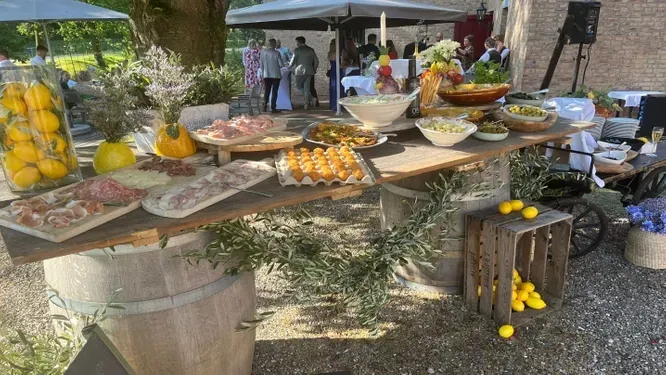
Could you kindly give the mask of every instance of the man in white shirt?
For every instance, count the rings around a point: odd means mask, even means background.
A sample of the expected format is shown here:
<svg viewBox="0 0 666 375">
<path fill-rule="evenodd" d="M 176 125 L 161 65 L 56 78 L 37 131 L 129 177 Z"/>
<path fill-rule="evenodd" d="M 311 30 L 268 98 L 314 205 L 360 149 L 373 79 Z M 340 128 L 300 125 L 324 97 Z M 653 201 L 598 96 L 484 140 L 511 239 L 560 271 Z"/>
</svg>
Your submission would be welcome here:
<svg viewBox="0 0 666 375">
<path fill-rule="evenodd" d="M 501 57 L 500 53 L 496 49 L 496 41 L 492 38 L 487 38 L 484 44 L 486 51 L 479 59 L 476 63 L 471 66 L 466 72 L 466 74 L 473 74 L 474 65 L 479 62 L 490 62 L 488 61 L 494 62 L 501 65 Z"/>
<path fill-rule="evenodd" d="M 36 56 L 33 57 L 30 61 L 31 65 L 46 65 L 46 63 L 45 59 L 48 53 L 48 49 L 42 45 L 38 45 L 36 49 Z"/>
</svg>

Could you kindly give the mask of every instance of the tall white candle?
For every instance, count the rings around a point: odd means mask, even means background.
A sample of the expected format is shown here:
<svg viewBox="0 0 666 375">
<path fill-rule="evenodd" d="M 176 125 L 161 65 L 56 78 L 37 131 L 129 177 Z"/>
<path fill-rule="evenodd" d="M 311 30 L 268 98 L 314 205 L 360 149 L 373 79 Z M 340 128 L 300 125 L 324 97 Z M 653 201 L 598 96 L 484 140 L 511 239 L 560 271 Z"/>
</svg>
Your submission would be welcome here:
<svg viewBox="0 0 666 375">
<path fill-rule="evenodd" d="M 380 25 L 381 45 L 382 47 L 386 47 L 387 39 L 386 20 L 386 16 L 385 12 L 382 12 L 381 16 Z"/>
</svg>

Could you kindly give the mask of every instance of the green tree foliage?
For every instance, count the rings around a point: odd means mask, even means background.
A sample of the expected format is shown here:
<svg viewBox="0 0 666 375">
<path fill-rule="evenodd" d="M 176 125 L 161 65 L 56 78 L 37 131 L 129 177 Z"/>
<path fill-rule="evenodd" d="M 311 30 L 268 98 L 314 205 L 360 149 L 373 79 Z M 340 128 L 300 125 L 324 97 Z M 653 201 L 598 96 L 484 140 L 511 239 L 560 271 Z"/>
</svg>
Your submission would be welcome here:
<svg viewBox="0 0 666 375">
<path fill-rule="evenodd" d="M 240 48 L 245 47 L 250 39 L 254 39 L 258 41 L 263 41 L 265 38 L 265 34 L 264 30 L 258 29 L 236 29 L 230 28 L 230 32 L 228 36 L 227 46 L 231 48 Z M 238 9 L 260 4 L 262 3 L 262 0 L 231 0 L 230 6 L 230 10 Z"/>
<path fill-rule="evenodd" d="M 32 38 L 19 32 L 16 24 L 4 24 L 0 23 L 0 49 L 6 49 L 9 51 L 11 59 L 17 59 L 23 61 L 30 59 L 25 47 L 31 44 Z"/>
</svg>

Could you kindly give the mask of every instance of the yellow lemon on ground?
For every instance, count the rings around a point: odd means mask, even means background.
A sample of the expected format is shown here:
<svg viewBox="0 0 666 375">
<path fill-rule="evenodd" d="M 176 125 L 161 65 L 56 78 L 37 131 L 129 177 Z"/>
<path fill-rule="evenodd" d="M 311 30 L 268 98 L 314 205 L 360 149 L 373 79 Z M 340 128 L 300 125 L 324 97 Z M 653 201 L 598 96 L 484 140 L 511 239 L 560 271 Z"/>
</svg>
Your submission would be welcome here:
<svg viewBox="0 0 666 375">
<path fill-rule="evenodd" d="M 0 100 L 0 104 L 8 110 L 14 115 L 19 115 L 26 116 L 28 109 L 25 102 L 19 97 L 3 96 Z"/>
<path fill-rule="evenodd" d="M 19 82 L 9 82 L 4 86 L 4 90 L 2 92 L 2 96 L 23 97 L 26 91 L 26 87 L 23 83 Z"/>
<path fill-rule="evenodd" d="M 94 169 L 97 174 L 102 174 L 121 168 L 128 166 L 136 162 L 136 157 L 130 148 L 124 143 L 112 143 L 104 141 L 99 145 L 94 155 L 93 162 Z"/>
<path fill-rule="evenodd" d="M 4 163 L 5 169 L 9 171 L 14 173 L 18 171 L 27 166 L 27 163 L 23 160 L 17 157 L 11 150 L 4 153 Z"/>
<path fill-rule="evenodd" d="M 510 202 L 508 201 L 506 201 L 499 204 L 498 209 L 499 212 L 504 215 L 508 214 L 512 212 L 512 206 Z"/>
<path fill-rule="evenodd" d="M 528 292 L 524 290 L 518 290 L 517 293 L 517 299 L 521 301 L 526 301 L 529 297 L 529 292 Z"/>
<path fill-rule="evenodd" d="M 529 293 L 530 297 L 533 298 L 541 299 L 541 295 L 537 292 L 533 291 Z"/>
<path fill-rule="evenodd" d="M 387 55 L 380 55 L 378 59 L 378 62 L 380 66 L 389 66 L 390 64 L 390 57 Z"/>
<path fill-rule="evenodd" d="M 47 110 L 38 110 L 34 111 L 29 111 L 29 118 L 34 128 L 35 128 L 41 132 L 54 132 L 58 130 L 60 126 L 59 118 L 53 113 Z"/>
<path fill-rule="evenodd" d="M 46 158 L 37 162 L 37 166 L 40 172 L 45 176 L 54 180 L 60 179 L 67 175 L 69 171 L 66 165 L 62 162 L 58 160 Z"/>
<path fill-rule="evenodd" d="M 521 283 L 519 289 L 527 291 L 529 293 L 533 292 L 535 289 L 535 285 L 532 283 L 528 281 L 526 282 Z"/>
<path fill-rule="evenodd" d="M 512 300 L 516 300 L 518 298 L 517 295 L 517 293 L 514 289 L 512 292 Z"/>
<path fill-rule="evenodd" d="M 545 302 L 541 299 L 530 297 L 525 300 L 525 304 L 529 307 L 536 310 L 540 310 L 546 307 L 547 306 Z"/>
<path fill-rule="evenodd" d="M 516 284 L 512 284 L 512 290 L 516 291 L 517 289 L 517 285 Z"/>
<path fill-rule="evenodd" d="M 509 325 L 504 325 L 500 327 L 498 331 L 499 335 L 504 338 L 509 338 L 514 335 L 514 330 L 513 326 Z"/>
<path fill-rule="evenodd" d="M 63 137 L 59 134 L 55 133 L 41 133 L 40 136 L 35 139 L 36 144 L 41 148 L 49 150 L 58 153 L 63 153 L 67 146 L 67 143 Z"/>
<path fill-rule="evenodd" d="M 13 174 L 12 181 L 18 186 L 22 188 L 27 188 L 35 184 L 41 180 L 41 175 L 38 169 L 32 166 L 28 166 Z"/>
<path fill-rule="evenodd" d="M 518 300 L 512 300 L 511 305 L 512 310 L 516 312 L 520 312 L 524 311 L 525 307 L 524 303 L 522 301 Z"/>
<path fill-rule="evenodd" d="M 522 215 L 525 219 L 529 220 L 533 219 L 538 216 L 538 210 L 536 207 L 530 206 L 531 207 L 524 208 L 522 211 Z"/>
<path fill-rule="evenodd" d="M 32 127 L 29 122 L 25 121 L 19 121 L 10 126 L 6 127 L 6 131 L 10 139 L 16 142 L 27 141 L 31 140 L 34 137 L 30 131 Z"/>
<path fill-rule="evenodd" d="M 640 137 L 635 139 L 642 141 L 644 144 L 649 142 L 650 141 L 646 138 L 644 137 Z"/>
<path fill-rule="evenodd" d="M 32 86 L 27 90 L 24 96 L 25 103 L 30 110 L 50 110 L 53 106 L 51 99 L 51 93 L 49 89 L 45 85 L 40 83 Z"/>
<path fill-rule="evenodd" d="M 34 163 L 41 159 L 45 156 L 44 153 L 39 150 L 33 142 L 29 141 L 22 142 L 17 142 L 14 147 L 13 151 L 16 156 L 22 160 L 29 163 Z"/>
<path fill-rule="evenodd" d="M 520 200 L 512 200 L 510 202 L 512 209 L 513 212 L 521 211 L 524 207 L 524 203 Z"/>
<path fill-rule="evenodd" d="M 519 276 L 518 276 L 514 278 L 514 285 L 518 285 L 522 283 L 522 278 Z"/>
</svg>

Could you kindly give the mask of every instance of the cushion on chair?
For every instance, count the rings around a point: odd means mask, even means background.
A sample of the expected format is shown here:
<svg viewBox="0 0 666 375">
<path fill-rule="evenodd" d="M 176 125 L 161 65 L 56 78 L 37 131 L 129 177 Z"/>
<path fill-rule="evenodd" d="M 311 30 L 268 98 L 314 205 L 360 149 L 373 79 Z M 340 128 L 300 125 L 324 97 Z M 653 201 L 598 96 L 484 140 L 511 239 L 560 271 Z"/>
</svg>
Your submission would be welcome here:
<svg viewBox="0 0 666 375">
<path fill-rule="evenodd" d="M 605 123 L 603 127 L 602 134 L 602 138 L 614 137 L 625 138 L 635 138 L 637 131 L 639 127 L 639 120 L 630 118 L 608 118 Z"/>
<path fill-rule="evenodd" d="M 594 128 L 586 130 L 587 133 L 591 135 L 594 139 L 596 141 L 598 141 L 601 137 L 602 133 L 606 120 L 606 118 L 601 116 L 596 116 L 592 118 L 591 122 L 595 123 L 596 125 Z"/>
</svg>

